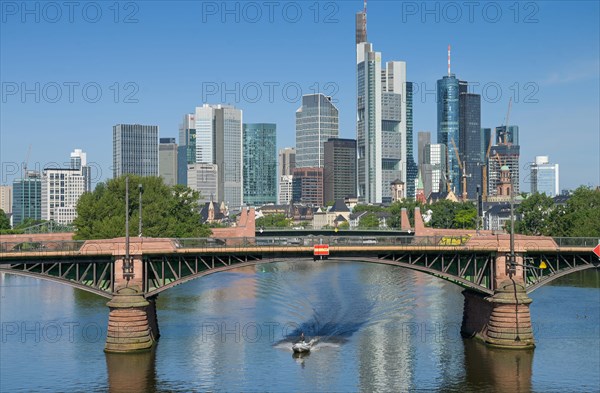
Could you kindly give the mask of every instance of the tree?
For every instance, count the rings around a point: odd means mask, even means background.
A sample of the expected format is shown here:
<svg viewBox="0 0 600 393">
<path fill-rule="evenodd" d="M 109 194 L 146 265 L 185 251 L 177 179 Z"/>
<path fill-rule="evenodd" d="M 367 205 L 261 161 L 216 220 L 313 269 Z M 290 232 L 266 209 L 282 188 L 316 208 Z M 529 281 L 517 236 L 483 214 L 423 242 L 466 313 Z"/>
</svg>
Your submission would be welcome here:
<svg viewBox="0 0 600 393">
<path fill-rule="evenodd" d="M 520 219 L 515 222 L 515 232 L 527 235 L 543 236 L 552 236 L 554 231 L 553 229 L 554 225 L 553 220 L 560 220 L 561 218 L 557 216 L 553 199 L 545 194 L 534 193 L 530 195 L 524 200 L 520 204 L 515 210 L 518 215 L 520 215 Z M 506 230 L 510 230 L 509 226 Z"/>
<path fill-rule="evenodd" d="M 565 226 L 569 228 L 566 234 L 561 234 L 562 236 L 585 237 L 595 237 L 600 238 L 600 188 L 593 189 L 583 186 L 575 190 L 573 194 L 566 203 L 563 220 L 565 221 Z"/>
<path fill-rule="evenodd" d="M 9 230 L 11 229 L 10 220 L 2 209 L 0 209 L 0 230 Z"/>
<path fill-rule="evenodd" d="M 261 228 L 259 227 L 266 228 L 282 228 L 289 227 L 291 220 L 286 218 L 285 214 L 268 214 L 261 217 L 256 220 L 256 227 Z"/>
<path fill-rule="evenodd" d="M 201 224 L 198 201 L 199 193 L 181 185 L 170 187 L 164 184 L 160 177 L 142 177 L 129 175 L 130 181 L 129 206 L 129 228 L 130 234 L 136 235 L 138 231 L 139 210 L 137 185 L 141 183 L 143 188 L 142 201 L 143 236 L 152 237 L 205 237 L 211 234 L 210 228 Z M 97 185 L 94 191 L 83 194 L 80 198 L 77 205 L 77 217 L 73 223 L 76 229 L 74 239 L 93 239 L 121 237 L 125 235 L 125 176 Z"/>
<path fill-rule="evenodd" d="M 371 212 L 362 216 L 360 219 L 358 227 L 363 229 L 374 228 L 378 228 L 379 226 L 379 219 L 375 213 Z"/>
</svg>

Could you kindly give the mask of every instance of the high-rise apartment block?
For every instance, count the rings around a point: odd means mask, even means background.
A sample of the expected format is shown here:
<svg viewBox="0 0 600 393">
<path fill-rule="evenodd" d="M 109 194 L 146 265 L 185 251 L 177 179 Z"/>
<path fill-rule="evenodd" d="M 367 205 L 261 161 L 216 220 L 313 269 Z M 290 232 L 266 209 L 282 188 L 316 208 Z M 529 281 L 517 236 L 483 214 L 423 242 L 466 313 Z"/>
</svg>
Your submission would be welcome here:
<svg viewBox="0 0 600 393">
<path fill-rule="evenodd" d="M 251 206 L 260 206 L 265 204 L 276 203 L 277 199 L 276 134 L 276 125 L 271 123 L 259 123 L 255 124 L 243 124 L 243 167 L 244 189 L 244 204 Z"/>
<path fill-rule="evenodd" d="M 284 175 L 280 177 L 278 189 L 278 204 L 288 204 L 292 200 L 293 190 L 293 175 Z"/>
<path fill-rule="evenodd" d="M 116 178 L 125 174 L 132 174 L 140 176 L 158 176 L 158 135 L 159 131 L 158 126 L 133 124 L 118 124 L 113 127 L 113 177 Z"/>
<path fill-rule="evenodd" d="M 86 154 L 79 149 L 71 153 L 70 167 L 66 168 L 44 168 L 41 179 L 41 219 L 49 221 L 54 221 L 61 224 L 70 224 L 77 216 L 76 205 L 83 193 L 91 191 L 90 167 L 87 166 L 87 161 Z"/>
<path fill-rule="evenodd" d="M 279 150 L 279 163 L 278 161 L 279 168 L 279 172 L 278 176 L 292 175 L 293 170 L 296 166 L 295 161 L 296 163 L 296 152 L 295 148 L 291 147 L 287 147 Z"/>
<path fill-rule="evenodd" d="M 12 185 L 2 185 L 0 188 L 0 207 L 6 215 L 12 213 L 13 193 L 13 189 Z"/>
</svg>

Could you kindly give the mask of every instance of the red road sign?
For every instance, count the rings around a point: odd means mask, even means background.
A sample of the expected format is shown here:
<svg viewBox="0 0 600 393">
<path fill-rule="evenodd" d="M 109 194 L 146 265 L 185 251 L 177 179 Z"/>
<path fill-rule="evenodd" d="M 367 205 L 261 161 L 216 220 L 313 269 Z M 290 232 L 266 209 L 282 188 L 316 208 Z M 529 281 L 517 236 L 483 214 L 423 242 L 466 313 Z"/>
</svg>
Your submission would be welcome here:
<svg viewBox="0 0 600 393">
<path fill-rule="evenodd" d="M 593 251 L 600 259 L 600 244 L 598 244 L 593 250 Z"/>
<path fill-rule="evenodd" d="M 314 255 L 317 256 L 328 256 L 329 254 L 329 245 L 325 244 L 315 244 L 313 249 L 314 251 Z"/>
</svg>

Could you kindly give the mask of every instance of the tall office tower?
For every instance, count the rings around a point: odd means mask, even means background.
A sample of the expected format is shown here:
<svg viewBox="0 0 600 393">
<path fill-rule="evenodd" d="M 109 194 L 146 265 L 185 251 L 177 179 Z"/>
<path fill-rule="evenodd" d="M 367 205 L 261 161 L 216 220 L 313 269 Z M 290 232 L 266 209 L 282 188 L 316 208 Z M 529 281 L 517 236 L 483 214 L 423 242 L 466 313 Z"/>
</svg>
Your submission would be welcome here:
<svg viewBox="0 0 600 393">
<path fill-rule="evenodd" d="M 496 144 L 499 145 L 505 144 L 508 145 L 519 145 L 519 126 L 508 126 L 508 133 L 505 126 L 500 126 L 495 128 L 496 140 Z"/>
<path fill-rule="evenodd" d="M 278 175 L 280 176 L 292 175 L 292 170 L 296 167 L 295 163 L 296 159 L 296 152 L 295 148 L 291 147 L 287 147 L 279 150 L 278 160 L 279 171 Z"/>
<path fill-rule="evenodd" d="M 509 126 L 507 134 L 505 126 L 496 127 L 496 135 L 497 145 L 491 147 L 490 154 L 488 160 L 488 196 L 497 196 L 497 188 L 500 183 L 502 172 L 501 168 L 508 165 L 509 171 L 509 175 L 512 186 L 513 193 L 518 194 L 520 191 L 520 170 L 519 166 L 520 148 L 518 144 L 518 126 Z"/>
<path fill-rule="evenodd" d="M 430 169 L 430 176 L 431 182 L 423 184 L 425 197 L 428 197 L 430 193 L 446 192 L 447 190 L 446 181 L 447 163 L 446 146 L 442 144 L 426 144 L 424 150 L 424 158 L 426 167 Z"/>
<path fill-rule="evenodd" d="M 415 198 L 418 179 L 418 167 L 415 161 L 413 141 L 413 82 L 406 82 L 406 181 L 407 185 L 406 192 L 406 197 L 411 198 Z"/>
<path fill-rule="evenodd" d="M 113 127 L 113 177 L 116 178 L 125 174 L 132 174 L 142 176 L 158 176 L 158 135 L 159 131 L 158 126 L 133 124 L 118 124 Z"/>
<path fill-rule="evenodd" d="M 293 175 L 282 175 L 279 180 L 278 200 L 278 204 L 284 205 L 289 203 L 292 199 L 293 189 Z"/>
<path fill-rule="evenodd" d="M 178 147 L 175 138 L 160 138 L 159 142 L 159 175 L 163 180 L 166 185 L 171 186 L 178 184 Z"/>
<path fill-rule="evenodd" d="M 13 190 L 12 185 L 2 185 L 0 188 L 0 207 L 6 215 L 12 213 L 13 195 Z"/>
<path fill-rule="evenodd" d="M 431 181 L 432 170 L 430 164 L 426 163 L 425 158 L 425 146 L 431 143 L 431 133 L 426 131 L 418 131 L 418 146 L 417 157 L 418 169 L 420 172 L 421 179 L 424 189 L 424 195 L 426 199 L 431 191 L 431 187 L 432 179 Z"/>
<path fill-rule="evenodd" d="M 437 81 L 437 142 L 446 145 L 448 154 L 447 172 L 446 176 L 456 194 L 460 188 L 460 177 L 461 173 L 458 162 L 456 152 L 452 140 L 458 149 L 460 145 L 459 134 L 459 95 L 461 91 L 466 92 L 466 84 L 458 80 L 455 75 L 451 73 L 450 62 L 450 46 L 448 46 L 448 74 L 441 79 Z"/>
<path fill-rule="evenodd" d="M 473 200 L 477 198 L 477 188 L 479 185 L 480 194 L 482 190 L 482 174 L 483 162 L 481 158 L 481 96 L 477 94 L 467 93 L 461 93 L 459 97 L 459 137 L 460 145 L 458 146 L 461 160 L 466 176 L 466 190 L 462 190 L 462 180 L 461 182 L 460 193 L 462 194 L 466 191 L 467 198 Z"/>
<path fill-rule="evenodd" d="M 79 199 L 83 193 L 91 191 L 90 180 L 90 172 L 86 160 L 86 154 L 77 148 L 71 155 L 71 164 L 69 168 L 44 168 L 41 179 L 41 218 L 44 220 L 51 220 L 61 224 L 70 224 L 77 216 L 76 206 Z"/>
<path fill-rule="evenodd" d="M 178 184 L 187 185 L 187 165 L 196 163 L 196 140 L 195 117 L 195 113 L 184 115 L 183 123 L 179 126 L 179 145 L 177 149 L 178 152 L 177 157 L 177 178 Z"/>
<path fill-rule="evenodd" d="M 271 123 L 260 123 L 256 124 L 243 124 L 243 175 L 244 203 L 250 206 L 259 206 L 271 203 L 276 203 L 277 199 L 276 134 L 276 125 Z"/>
<path fill-rule="evenodd" d="M 389 62 L 382 68 L 380 52 L 374 52 L 372 44 L 366 41 L 366 10 L 357 14 L 356 18 L 357 58 L 357 112 L 358 194 L 359 200 L 369 203 L 391 202 L 391 183 L 398 179 L 407 184 L 409 170 L 408 127 L 412 120 L 412 109 L 408 110 L 407 106 L 412 104 L 410 85 L 406 82 L 406 62 Z M 416 175 L 414 168 L 410 165 L 411 176 Z"/>
<path fill-rule="evenodd" d="M 536 156 L 535 161 L 530 167 L 531 187 L 531 193 L 544 193 L 548 196 L 553 197 L 559 195 L 559 164 L 549 164 L 549 156 Z"/>
<path fill-rule="evenodd" d="M 328 97 L 322 94 L 311 94 L 302 96 L 302 105 L 296 112 L 296 167 L 323 167 L 324 163 L 324 143 L 330 138 L 337 138 L 339 133 L 339 125 L 338 110 L 331 101 L 331 97 Z"/>
<path fill-rule="evenodd" d="M 41 220 L 41 190 L 42 186 L 40 173 L 35 171 L 27 171 L 22 179 L 17 179 L 13 181 L 13 203 L 12 207 L 13 219 L 13 227 L 16 227 L 29 218 L 36 220 Z"/>
<path fill-rule="evenodd" d="M 212 201 L 216 202 L 222 200 L 219 195 L 218 168 L 216 164 L 191 164 L 187 166 L 187 186 L 193 190 L 198 191 L 200 194 L 199 203 L 204 203 Z"/>
<path fill-rule="evenodd" d="M 214 202 L 225 202 L 228 207 L 233 210 L 241 208 L 243 201 L 243 182 L 242 131 L 242 111 L 232 106 L 226 105 L 213 105 L 205 104 L 201 107 L 197 107 L 195 111 L 196 149 L 195 160 L 197 164 L 216 164 L 218 171 L 218 199 Z"/>
<path fill-rule="evenodd" d="M 292 201 L 314 206 L 323 206 L 323 168 L 313 167 L 315 168 L 295 168 L 293 172 L 292 189 Z"/>
<path fill-rule="evenodd" d="M 331 138 L 325 144 L 325 162 L 323 179 L 324 185 L 324 202 L 327 203 L 348 197 L 356 197 L 356 140 L 352 139 L 345 139 Z"/>
</svg>

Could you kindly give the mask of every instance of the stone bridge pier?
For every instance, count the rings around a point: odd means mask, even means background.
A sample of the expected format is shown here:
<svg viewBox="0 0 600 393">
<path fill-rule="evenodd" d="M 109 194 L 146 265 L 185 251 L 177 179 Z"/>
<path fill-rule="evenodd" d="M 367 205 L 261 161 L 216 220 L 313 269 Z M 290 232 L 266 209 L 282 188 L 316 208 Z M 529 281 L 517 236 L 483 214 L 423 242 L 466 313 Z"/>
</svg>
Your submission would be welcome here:
<svg viewBox="0 0 600 393">
<path fill-rule="evenodd" d="M 535 347 L 529 307 L 532 301 L 526 293 L 523 269 L 523 259 L 521 254 L 516 254 L 516 271 L 513 275 L 508 274 L 506 261 L 510 254 L 507 250 L 497 254 L 496 258 L 494 292 L 493 296 L 487 296 L 481 293 L 470 290 L 463 290 L 464 302 L 463 320 L 461 330 L 462 335 L 466 337 L 473 337 L 481 340 L 491 346 L 515 349 L 526 349 Z"/>
</svg>

